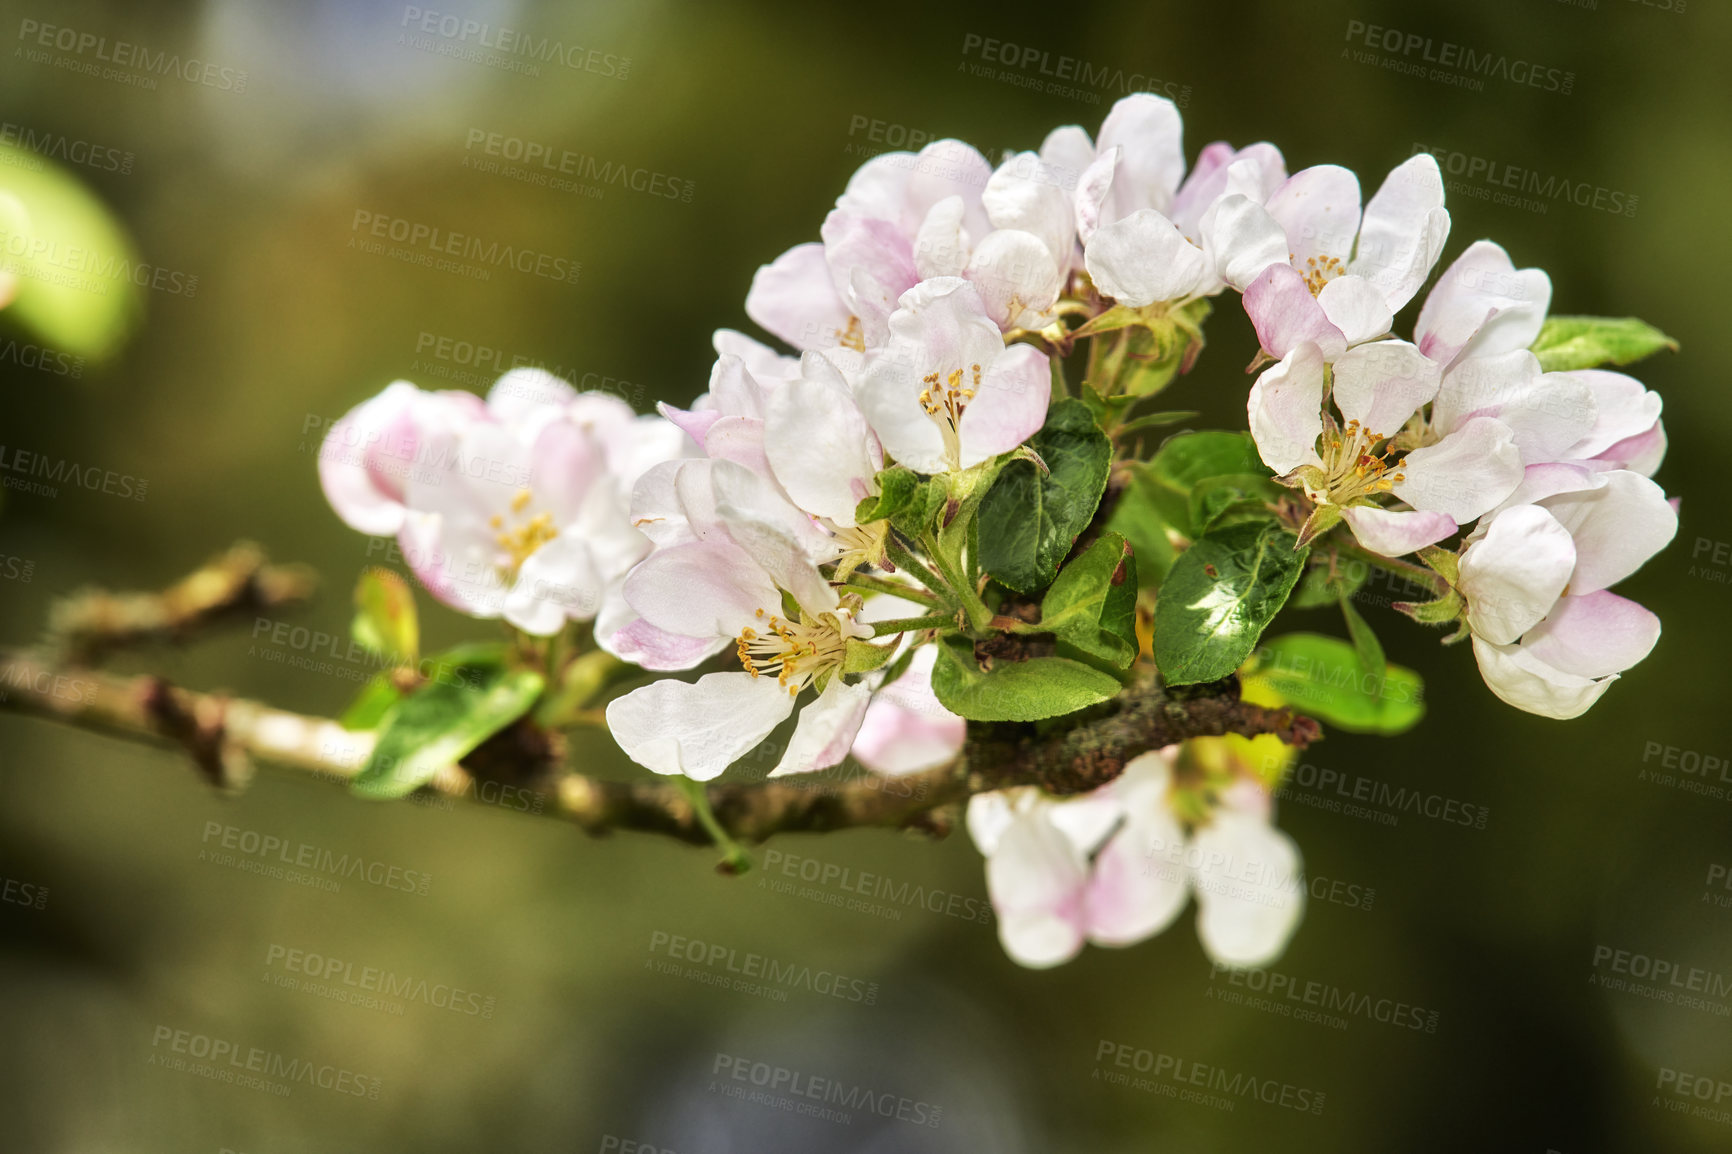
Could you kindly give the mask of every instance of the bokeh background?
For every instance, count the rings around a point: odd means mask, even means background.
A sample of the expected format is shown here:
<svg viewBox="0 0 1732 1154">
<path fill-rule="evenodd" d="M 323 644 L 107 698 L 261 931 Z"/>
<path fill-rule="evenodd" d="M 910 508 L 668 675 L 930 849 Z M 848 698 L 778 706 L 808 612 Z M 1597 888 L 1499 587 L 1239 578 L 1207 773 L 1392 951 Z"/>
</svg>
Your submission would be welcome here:
<svg viewBox="0 0 1732 1154">
<path fill-rule="evenodd" d="M 1148 78 L 1184 105 L 1189 154 L 1212 139 L 1276 141 L 1294 168 L 1330 160 L 1354 167 L 1368 190 L 1419 145 L 1618 193 L 1621 213 L 1556 199 L 1500 204 L 1483 175 L 1451 174 L 1449 258 L 1483 235 L 1554 277 L 1554 312 L 1644 316 L 1683 342 L 1636 371 L 1664 394 L 1672 451 L 1658 478 L 1684 501 L 1678 539 L 1623 588 L 1666 622 L 1659 648 L 1581 721 L 1555 724 L 1501 707 L 1481 685 L 1470 656 L 1367 601 L 1392 657 L 1426 675 L 1430 716 L 1397 741 L 1332 734 L 1307 761 L 1486 809 L 1483 831 L 1403 813 L 1393 827 L 1289 801 L 1280 816 L 1322 886 L 1278 973 L 1418 1008 L 1435 1033 L 1353 1016 L 1344 1030 L 1225 1002 L 1186 917 L 1159 939 L 1035 974 L 1006 961 L 989 922 L 885 900 L 863 911 L 783 890 L 794 857 L 927 888 L 966 913 L 985 904 L 981 861 L 964 835 L 937 842 L 873 831 L 777 839 L 775 867 L 727 880 L 705 852 L 631 834 L 593 841 L 561 824 L 493 807 L 360 803 L 334 787 L 267 771 L 242 798 L 215 797 L 176 755 L 0 713 L 0 876 L 47 891 L 44 906 L 0 902 L 0 1148 L 33 1152 L 624 1150 L 722 1152 L 1286 1150 L 1712 1151 L 1732 1147 L 1732 1115 L 1690 1117 L 1663 1070 L 1732 1086 L 1732 781 L 1705 760 L 1732 761 L 1727 686 L 1732 399 L 1723 371 L 1732 153 L 1732 10 L 1714 0 L 1134 2 L 1073 5 L 435 2 L 420 7 L 582 45 L 630 65 L 515 73 L 405 43 L 411 6 L 362 0 L 6 3 L 0 3 L 0 118 L 9 128 L 130 153 L 129 171 L 67 166 L 113 213 L 151 265 L 198 279 L 196 292 L 139 291 L 137 327 L 75 376 L 0 359 L 0 444 L 148 480 L 142 502 L 64 486 L 56 497 L 9 491 L 0 510 L 0 555 L 29 562 L 29 580 L 0 571 L 0 639 L 20 645 L 36 637 L 51 599 L 82 584 L 156 588 L 241 536 L 321 570 L 325 593 L 294 622 L 341 636 L 368 543 L 327 511 L 313 471 L 319 428 L 394 378 L 483 391 L 493 368 L 461 363 L 460 341 L 653 403 L 703 390 L 716 326 L 749 327 L 740 305 L 755 267 L 808 238 L 856 165 L 912 133 L 963 138 L 994 157 L 1066 122 L 1094 129 L 1120 90 L 1110 83 L 1054 94 L 971 69 L 986 37 Z M 240 630 L 120 663 L 310 712 L 340 711 L 366 671 L 292 669 Z M 356 212 L 378 212 L 582 262 L 576 284 L 499 271 L 484 283 L 351 248 Z M 165 1026 L 381 1079 L 376 1101 L 299 1083 L 286 1098 L 151 1064 Z M 331 893 L 205 861 L 211 822 L 430 874 L 425 896 L 347 880 Z M 855 1111 L 848 1125 L 727 1097 L 717 1055 L 762 1062 L 942 1107 L 936 1128 Z M 29 57 L 31 19 L 245 71 L 245 91 L 165 77 L 150 91 Z M 605 185 L 599 198 L 477 170 L 476 132 L 515 137 L 676 179 L 690 201 Z M 1141 1050 L 1323 1094 L 1321 1114 L 1241 1099 L 1231 1111 L 1105 1080 L 1116 1054 Z M 273 984 L 291 948 L 480 995 L 487 1017 L 407 1000 L 395 1014 Z M 1572 73 L 1567 93 L 1491 79 L 1479 92 L 1385 66 L 1420 59 L 1348 39 L 1354 20 Z M 789 989 L 781 1001 L 659 970 L 674 935 L 846 976 L 848 997 Z M 1231 306 L 1210 323 L 1210 350 L 1171 396 L 1217 427 L 1242 426 L 1250 328 Z M 1603 987 L 1608 949 L 1709 972 L 1704 1005 Z M 604 739 L 574 749 L 586 771 L 637 773 Z M 420 599 L 433 646 L 478 631 Z M 0 341 L 42 342 L 0 312 Z M 1335 630 L 1319 612 L 1292 624 Z"/>
</svg>

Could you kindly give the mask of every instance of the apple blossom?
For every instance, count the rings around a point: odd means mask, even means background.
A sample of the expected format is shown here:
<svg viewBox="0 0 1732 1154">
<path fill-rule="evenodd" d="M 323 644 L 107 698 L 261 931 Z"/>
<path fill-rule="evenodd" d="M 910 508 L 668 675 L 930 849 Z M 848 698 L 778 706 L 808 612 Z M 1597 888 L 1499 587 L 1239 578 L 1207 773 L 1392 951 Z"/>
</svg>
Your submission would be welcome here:
<svg viewBox="0 0 1732 1154">
<path fill-rule="evenodd" d="M 1421 309 L 1415 325 L 1414 343 L 1429 357 L 1445 366 L 1464 358 L 1494 356 L 1530 347 L 1543 327 L 1553 290 L 1548 275 L 1538 268 L 1517 270 L 1504 248 L 1487 239 L 1472 243 L 1438 278 Z"/>
</svg>

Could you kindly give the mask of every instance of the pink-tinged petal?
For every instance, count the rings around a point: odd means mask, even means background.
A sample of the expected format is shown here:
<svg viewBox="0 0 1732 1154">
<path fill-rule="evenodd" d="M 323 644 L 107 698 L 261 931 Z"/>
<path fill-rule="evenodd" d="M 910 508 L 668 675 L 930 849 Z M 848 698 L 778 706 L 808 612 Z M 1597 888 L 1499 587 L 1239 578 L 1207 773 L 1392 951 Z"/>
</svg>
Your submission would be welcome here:
<svg viewBox="0 0 1732 1154">
<path fill-rule="evenodd" d="M 585 433 L 568 421 L 557 420 L 544 426 L 530 449 L 530 473 L 525 487 L 532 495 L 533 511 L 550 513 L 555 526 L 564 526 L 577 519 L 591 490 L 610 485 L 613 479 L 606 474 L 606 453 L 598 438 Z"/>
<path fill-rule="evenodd" d="M 1276 147 L 1263 141 L 1236 151 L 1225 142 L 1216 142 L 1204 147 L 1195 166 L 1175 195 L 1167 215 L 1189 237 L 1197 238 L 1203 218 L 1221 198 L 1241 194 L 1261 206 L 1287 178 L 1283 158 Z M 1288 255 L 1283 232 L 1282 259 Z"/>
<path fill-rule="evenodd" d="M 1597 678 L 1623 672 L 1648 657 L 1662 632 L 1659 618 L 1640 604 L 1604 590 L 1584 595 L 1565 596 L 1548 618 L 1523 639 L 1523 647 L 1533 656 L 1559 670 L 1582 677 Z"/>
<path fill-rule="evenodd" d="M 1079 241 L 1086 246 L 1101 225 L 1118 219 L 1108 215 L 1107 200 L 1122 152 L 1118 149 L 1104 149 L 1082 173 L 1074 195 L 1076 231 Z"/>
<path fill-rule="evenodd" d="M 1449 234 L 1450 218 L 1444 206 L 1444 184 L 1435 158 L 1427 153 L 1416 154 L 1392 170 L 1376 194 L 1366 204 L 1349 273 L 1367 279 L 1380 291 L 1390 312 L 1400 311 L 1419 289 L 1439 257 Z"/>
<path fill-rule="evenodd" d="M 730 461 L 717 461 L 710 472 L 717 517 L 726 535 L 747 551 L 780 587 L 799 595 L 802 587 L 788 582 L 817 576 L 810 562 L 834 557 L 833 538 L 794 505 L 766 469 L 761 472 Z M 832 593 L 825 607 L 833 607 L 836 601 Z"/>
<path fill-rule="evenodd" d="M 1396 435 L 1414 414 L 1437 394 L 1441 377 L 1437 366 L 1410 344 L 1396 339 L 1355 346 L 1334 363 L 1332 396 L 1343 416 L 1361 427 L 1385 437 Z"/>
<path fill-rule="evenodd" d="M 711 371 L 708 391 L 716 410 L 724 416 L 762 418 L 765 412 L 764 404 L 767 391 L 750 372 L 742 358 L 729 355 L 719 356 Z"/>
<path fill-rule="evenodd" d="M 686 434 L 697 446 L 702 447 L 710 429 L 722 415 L 718 409 L 690 410 L 681 410 L 665 402 L 657 402 L 657 410 L 663 417 Z"/>
<path fill-rule="evenodd" d="M 874 156 L 861 165 L 850 178 L 836 206 L 858 215 L 893 221 L 900 220 L 907 197 L 908 181 L 918 160 L 914 152 L 894 151 Z"/>
<path fill-rule="evenodd" d="M 832 369 L 828 377 L 790 381 L 772 398 L 764 430 L 766 456 L 777 481 L 802 511 L 831 519 L 837 526 L 853 526 L 855 509 L 867 490 L 876 471 L 871 453 L 875 439 L 850 389 Z"/>
<path fill-rule="evenodd" d="M 875 693 L 853 742 L 852 753 L 863 765 L 877 773 L 894 776 L 916 773 L 949 764 L 960 753 L 966 734 L 966 721 L 941 705 L 930 687 L 930 676 L 937 650 L 933 645 L 917 649 L 907 671 L 887 687 Z"/>
<path fill-rule="evenodd" d="M 1446 514 L 1420 511 L 1394 511 L 1371 506 L 1353 506 L 1342 509 L 1343 517 L 1360 545 L 1383 556 L 1398 557 L 1447 538 L 1457 531 L 1457 523 Z"/>
<path fill-rule="evenodd" d="M 500 610 L 496 601 L 483 595 L 486 590 L 475 590 L 469 584 L 458 580 L 460 567 L 453 564 L 443 544 L 443 519 L 437 514 L 409 511 L 397 536 L 399 550 L 419 582 L 440 602 L 463 613 L 485 619 L 498 617 Z"/>
<path fill-rule="evenodd" d="M 1398 471 L 1406 480 L 1394 482 L 1393 493 L 1416 509 L 1446 514 L 1462 525 L 1495 508 L 1511 494 L 1525 477 L 1521 459 L 1508 426 L 1490 418 L 1474 418 L 1435 444 L 1408 452 Z"/>
<path fill-rule="evenodd" d="M 1063 963 L 1076 955 L 1083 943 L 1083 895 L 1087 877 L 1086 863 L 1068 839 L 1038 812 L 1018 814 L 1003 831 L 985 867 L 989 894 L 997 914 L 1000 940 L 1009 957 L 1028 968 L 1046 968 Z"/>
<path fill-rule="evenodd" d="M 1324 356 L 1314 343 L 1299 344 L 1283 360 L 1261 373 L 1249 391 L 1247 406 L 1248 426 L 1263 462 L 1280 475 L 1306 465 L 1322 465 L 1315 446 L 1323 430 L 1322 409 L 1324 382 Z"/>
<path fill-rule="evenodd" d="M 731 356 L 739 357 L 754 378 L 767 382 L 784 380 L 798 373 L 799 358 L 783 355 L 770 347 L 738 331 L 724 328 L 715 330 L 712 337 L 712 346 L 718 357 Z"/>
<path fill-rule="evenodd" d="M 965 207 L 962 197 L 949 197 L 934 206 L 916 234 L 912 250 L 917 274 L 922 279 L 943 276 L 960 276 L 966 267 L 971 244 L 962 226 Z"/>
<path fill-rule="evenodd" d="M 1607 483 L 1604 474 L 1584 464 L 1552 462 L 1526 466 L 1522 480 L 1515 489 L 1502 503 L 1500 508 L 1508 508 L 1516 505 L 1538 503 L 1558 494 L 1573 493 L 1602 487 Z"/>
<path fill-rule="evenodd" d="M 1293 265 L 1302 273 L 1329 274 L 1330 269 L 1343 267 L 1351 256 L 1361 220 L 1361 200 L 1358 179 L 1350 170 L 1334 165 L 1319 165 L 1300 171 L 1289 178 L 1269 197 L 1266 208 L 1286 232 Z"/>
<path fill-rule="evenodd" d="M 1525 464 L 1545 463 L 1574 457 L 1574 446 L 1595 421 L 1595 398 L 1589 385 L 1570 374 L 1542 374 L 1537 358 L 1525 349 L 1494 356 L 1462 358 L 1447 375 L 1432 415 L 1434 427 L 1452 430 L 1471 417 L 1493 417 L 1509 427 Z"/>
<path fill-rule="evenodd" d="M 1048 168 L 1034 152 L 1022 152 L 1005 160 L 992 175 L 985 188 L 982 200 L 990 222 L 996 230 L 1014 230 L 1030 234 L 1038 239 L 1055 260 L 1069 255 L 1074 243 L 1074 217 L 1070 196 L 1066 193 L 1062 175 Z"/>
<path fill-rule="evenodd" d="M 967 280 L 975 286 L 989 314 L 999 327 L 1007 331 L 1016 327 L 1039 327 L 1045 323 L 1044 314 L 1056 301 L 1063 287 L 1063 272 L 1045 244 L 1032 233 L 1002 229 L 988 234 L 974 250 L 964 274 Z"/>
<path fill-rule="evenodd" d="M 856 286 L 864 283 L 873 286 L 867 296 L 873 301 L 891 302 L 922 278 L 916 267 L 913 246 L 914 233 L 904 234 L 891 222 L 850 215 L 839 209 L 828 214 L 821 229 L 826 254 L 836 287 L 844 301 L 854 304 L 854 313 L 859 314 L 868 302 L 859 300 Z"/>
<path fill-rule="evenodd" d="M 661 630 L 640 618 L 636 618 L 610 632 L 601 632 L 598 628 L 597 641 L 599 647 L 624 661 L 652 671 L 673 671 L 690 669 L 734 644 L 733 639 L 724 637 L 696 638 Z"/>
<path fill-rule="evenodd" d="M 1043 141 L 1039 153 L 1040 160 L 1062 178 L 1064 189 L 1074 189 L 1082 172 L 1095 158 L 1096 148 L 1088 132 L 1079 126 L 1069 125 L 1052 129 Z"/>
<path fill-rule="evenodd" d="M 552 636 L 569 620 L 585 621 L 594 617 L 599 607 L 604 583 L 586 543 L 565 533 L 539 548 L 525 560 L 503 602 L 502 615 L 512 625 L 534 636 Z"/>
<path fill-rule="evenodd" d="M 992 165 L 972 146 L 956 139 L 941 139 L 924 146 L 918 154 L 908 178 L 901 215 L 893 219 L 904 236 L 912 238 L 933 206 L 952 195 L 961 197 L 966 207 L 962 226 L 973 237 L 984 236 L 991 228 L 982 204 L 982 194 L 992 174 Z"/>
<path fill-rule="evenodd" d="M 1616 470 L 1598 474 L 1605 482 L 1596 488 L 1546 498 L 1544 505 L 1573 534 L 1578 557 L 1570 588 L 1571 595 L 1584 595 L 1608 588 L 1636 571 L 1675 537 L 1678 523 L 1677 514 L 1657 484 L 1636 472 Z"/>
<path fill-rule="evenodd" d="M 1098 289 L 1121 304 L 1137 308 L 1159 301 L 1175 301 L 1195 295 L 1210 287 L 1210 271 L 1202 250 L 1189 242 L 1170 221 L 1155 210 L 1145 208 L 1099 228 L 1085 246 L 1085 264 Z"/>
<path fill-rule="evenodd" d="M 1476 538 L 1461 554 L 1458 587 L 1468 603 L 1467 617 L 1474 634 L 1496 645 L 1513 644 L 1551 612 L 1569 581 L 1576 562 L 1576 549 L 1568 531 L 1547 510 L 1531 504 L 1509 508 L 1490 519 L 1483 535 Z"/>
<path fill-rule="evenodd" d="M 1181 912 L 1189 896 L 1188 871 L 1184 861 L 1186 846 L 1182 827 L 1164 804 L 1130 813 L 1124 825 L 1097 854 L 1085 896 L 1088 939 L 1102 946 L 1127 946 L 1164 931 Z"/>
<path fill-rule="evenodd" d="M 800 709 L 795 729 L 777 765 L 768 776 L 775 777 L 822 770 L 838 764 L 845 759 L 859 729 L 871 697 L 871 690 L 866 684 L 846 685 L 840 675 L 835 675 L 818 697 Z"/>
<path fill-rule="evenodd" d="M 1578 381 L 1590 390 L 1593 398 L 1595 419 L 1593 425 L 1560 459 L 1581 460 L 1599 457 L 1615 444 L 1653 432 L 1660 419 L 1663 406 L 1661 397 L 1634 378 L 1622 373 L 1600 370 L 1582 370 L 1575 372 L 1548 374 L 1548 379 Z"/>
<path fill-rule="evenodd" d="M 1242 292 L 1269 267 L 1286 263 L 1288 255 L 1285 233 L 1258 201 L 1244 195 L 1236 194 L 1221 197 L 1205 213 L 1195 228 L 1209 268 L 1223 282 Z M 1175 221 L 1175 227 L 1184 228 Z"/>
<path fill-rule="evenodd" d="M 1100 153 L 1116 147 L 1122 150 L 1110 193 L 1111 211 L 1107 220 L 1118 219 L 1144 208 L 1165 212 L 1185 174 L 1181 115 L 1171 100 L 1146 93 L 1136 93 L 1118 100 L 1104 119 L 1096 141 Z"/>
<path fill-rule="evenodd" d="M 1571 719 L 1585 713 L 1618 677 L 1613 675 L 1597 680 L 1558 670 L 1520 645 L 1496 646 L 1475 637 L 1472 642 L 1476 661 L 1486 685 L 1499 699 L 1525 712 L 1560 720 Z"/>
<path fill-rule="evenodd" d="M 633 761 L 659 774 L 684 775 L 698 782 L 715 779 L 737 759 L 757 746 L 793 709 L 793 698 L 772 679 L 741 672 L 711 673 L 690 684 L 670 678 L 659 680 L 609 702 L 606 711 L 608 728 L 616 742 Z"/>
<path fill-rule="evenodd" d="M 401 528 L 411 477 L 418 477 L 429 484 L 438 484 L 453 463 L 439 446 L 449 447 L 464 424 L 493 420 L 480 399 L 463 392 L 424 393 L 408 381 L 398 381 L 355 408 L 333 425 L 320 446 L 318 470 L 322 488 L 339 517 L 356 530 L 377 535 L 395 534 Z"/>
<path fill-rule="evenodd" d="M 1415 324 L 1415 343 L 1430 357 L 1445 366 L 1461 356 L 1490 356 L 1530 347 L 1542 326 L 1551 298 L 1550 278 L 1540 269 L 1516 270 L 1506 252 L 1493 242 L 1482 240 L 1470 245 L 1440 277 L 1430 292 Z"/>
<path fill-rule="evenodd" d="M 1646 432 L 1619 442 L 1599 453 L 1594 460 L 1610 468 L 1627 470 L 1651 477 L 1663 461 L 1667 447 L 1667 440 L 1662 421 L 1657 423 Z"/>
<path fill-rule="evenodd" d="M 757 418 L 723 416 L 714 421 L 706 432 L 702 446 L 705 454 L 714 459 L 738 464 L 754 472 L 768 474 L 770 469 L 764 443 L 764 422 Z"/>
<path fill-rule="evenodd" d="M 965 825 L 978 852 L 989 858 L 995 853 L 1002 835 L 1019 813 L 1026 809 L 1021 800 L 1033 794 L 1033 787 L 1015 787 L 1008 789 L 991 791 L 973 795 L 969 799 L 965 814 Z"/>
<path fill-rule="evenodd" d="M 809 243 L 796 246 L 756 272 L 745 303 L 745 312 L 755 323 L 799 349 L 821 349 L 840 344 L 850 329 L 851 313 L 837 293 L 823 244 Z"/>
<path fill-rule="evenodd" d="M 1198 864 L 1191 880 L 1198 904 L 1197 933 L 1206 953 L 1215 965 L 1239 968 L 1263 967 L 1279 958 L 1304 913 L 1306 894 L 1299 851 L 1292 839 L 1260 818 L 1232 810 L 1223 810 L 1193 837 L 1193 854 Z"/>
<path fill-rule="evenodd" d="M 606 434 L 604 446 L 608 469 L 619 482 L 628 487 L 648 469 L 663 462 L 690 456 L 691 446 L 688 436 L 670 422 L 655 415 L 644 414 Z"/>
<path fill-rule="evenodd" d="M 988 366 L 976 396 L 966 406 L 959 424 L 962 469 L 1016 448 L 1043 426 L 1051 396 L 1051 371 L 1048 356 L 1028 344 L 1019 343 L 1004 349 Z"/>
<path fill-rule="evenodd" d="M 637 565 L 626 579 L 622 594 L 632 609 L 653 626 L 664 631 L 695 638 L 737 637 L 743 629 L 759 624 L 758 612 L 779 613 L 781 601 L 778 589 L 745 552 L 728 542 L 706 541 L 658 549 Z"/>
<path fill-rule="evenodd" d="M 1276 263 L 1268 267 L 1246 287 L 1243 297 L 1244 307 L 1257 333 L 1261 347 L 1272 356 L 1285 357 L 1302 342 L 1316 343 L 1325 360 L 1334 361 L 1346 350 L 1345 336 L 1330 321 L 1298 272 L 1286 263 Z"/>
<path fill-rule="evenodd" d="M 1349 347 L 1389 334 L 1393 321 L 1393 316 L 1382 293 L 1372 282 L 1357 275 L 1349 274 L 1330 280 L 1317 295 L 1317 302 L 1332 325 L 1339 329 Z"/>
</svg>

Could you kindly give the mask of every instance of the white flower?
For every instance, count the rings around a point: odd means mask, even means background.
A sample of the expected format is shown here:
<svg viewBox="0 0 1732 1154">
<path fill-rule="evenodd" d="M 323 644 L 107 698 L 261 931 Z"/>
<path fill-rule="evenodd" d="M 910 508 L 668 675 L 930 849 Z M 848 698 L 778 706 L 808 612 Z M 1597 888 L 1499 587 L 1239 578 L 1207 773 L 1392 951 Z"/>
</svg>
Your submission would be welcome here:
<svg viewBox="0 0 1732 1154">
<path fill-rule="evenodd" d="M 1439 277 L 1423 305 L 1415 325 L 1415 344 L 1429 357 L 1445 367 L 1465 358 L 1494 356 L 1530 347 L 1543 327 L 1552 294 L 1550 279 L 1541 269 L 1516 269 L 1504 249 L 1487 239 L 1472 243 Z"/>
<path fill-rule="evenodd" d="M 1642 660 L 1657 642 L 1661 624 L 1650 611 L 1608 590 L 1636 570 L 1675 536 L 1678 516 L 1658 486 L 1638 473 L 1565 464 L 1532 466 L 1517 492 L 1469 536 L 1461 557 L 1457 587 L 1463 596 L 1476 659 L 1488 687 L 1504 701 L 1526 711 L 1559 719 L 1576 717 L 1593 705 L 1622 671 Z"/>
<path fill-rule="evenodd" d="M 935 473 L 965 469 L 1015 448 L 1043 425 L 1051 391 L 1050 368 L 1046 355 L 1023 343 L 1006 347 L 972 284 L 959 278 L 943 277 L 922 282 L 904 294 L 890 320 L 891 339 L 886 347 L 869 357 L 856 392 L 861 407 L 891 457 L 919 473 Z"/>
</svg>

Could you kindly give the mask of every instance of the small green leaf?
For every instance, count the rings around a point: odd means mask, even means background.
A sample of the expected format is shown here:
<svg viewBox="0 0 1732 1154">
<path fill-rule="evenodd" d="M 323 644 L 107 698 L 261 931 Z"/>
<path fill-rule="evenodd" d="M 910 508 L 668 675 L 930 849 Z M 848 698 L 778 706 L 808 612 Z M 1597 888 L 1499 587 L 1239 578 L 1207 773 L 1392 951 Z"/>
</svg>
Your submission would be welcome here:
<svg viewBox="0 0 1732 1154">
<path fill-rule="evenodd" d="M 1384 651 L 1374 631 L 1347 597 L 1341 597 L 1339 602 L 1355 651 L 1365 672 L 1381 677 L 1386 673 L 1387 662 Z"/>
<path fill-rule="evenodd" d="M 1198 533 L 1207 533 L 1227 515 L 1252 513 L 1268 519 L 1273 519 L 1266 507 L 1280 496 L 1280 489 L 1266 473 L 1246 473 L 1242 474 L 1225 474 L 1202 478 L 1191 490 L 1188 500 L 1188 520 Z"/>
<path fill-rule="evenodd" d="M 478 685 L 431 681 L 401 701 L 388 716 L 370 758 L 350 787 L 356 795 L 374 798 L 399 798 L 427 783 L 441 768 L 460 759 L 494 734 L 524 715 L 534 704 L 544 685 L 540 674 L 527 670 L 508 670 L 495 666 L 473 667 Z"/>
<path fill-rule="evenodd" d="M 1050 407 L 1045 425 L 1032 439 L 1032 446 L 1049 468 L 1044 474 L 1030 461 L 1019 459 L 1008 461 L 979 504 L 980 563 L 992 577 L 1008 587 L 1030 595 L 1052 583 L 1061 562 L 1092 517 L 1105 490 L 1112 457 L 1112 446 L 1082 401 L 1067 400 Z"/>
<path fill-rule="evenodd" d="M 1191 494 L 1201 481 L 1212 477 L 1272 476 L 1263 464 L 1249 434 L 1223 431 L 1187 431 L 1176 434 L 1167 440 L 1151 460 L 1138 471 L 1147 481 L 1146 495 L 1167 522 L 1186 536 L 1194 538 L 1203 534 L 1191 519 Z"/>
<path fill-rule="evenodd" d="M 1115 677 L 1080 662 L 1062 657 L 1039 657 L 1020 662 L 996 662 L 989 673 L 981 671 L 973 655 L 971 640 L 954 636 L 941 642 L 931 681 L 934 692 L 942 704 L 964 718 L 982 721 L 1032 721 L 1068 714 L 1115 697 L 1123 687 Z"/>
<path fill-rule="evenodd" d="M 1135 559 L 1128 543 L 1118 532 L 1105 532 L 1086 551 L 1065 565 L 1043 599 L 1038 630 L 1053 633 L 1059 641 L 1118 670 L 1127 669 L 1137 654 L 1134 619 L 1136 594 Z"/>
<path fill-rule="evenodd" d="M 904 466 L 896 465 L 878 472 L 875 479 L 880 492 L 859 501 L 855 514 L 856 523 L 862 525 L 892 517 L 910 506 L 920 482 L 919 475 Z"/>
<path fill-rule="evenodd" d="M 1251 652 L 1261 634 L 1285 602 L 1304 565 L 1307 550 L 1296 548 L 1294 535 L 1276 526 L 1252 523 L 1225 527 L 1202 537 L 1178 558 L 1160 591 L 1155 613 L 1154 652 L 1157 665 L 1168 684 L 1187 684 L 1213 681 L 1230 675 Z"/>
<path fill-rule="evenodd" d="M 1401 734 L 1416 724 L 1425 716 L 1423 682 L 1416 672 L 1392 663 L 1381 676 L 1366 671 L 1352 644 L 1340 639 L 1311 633 L 1296 633 L 1278 637 L 1260 648 L 1244 679 L 1248 688 L 1254 683 L 1264 685 L 1296 709 L 1350 732 L 1386 735 Z"/>
<path fill-rule="evenodd" d="M 393 707 L 400 701 L 402 696 L 387 673 L 381 673 L 369 680 L 360 693 L 338 720 L 338 724 L 347 730 L 356 731 L 370 730 L 376 728 Z"/>
<path fill-rule="evenodd" d="M 851 674 L 868 672 L 883 667 L 896 654 L 897 646 L 893 643 L 875 645 L 858 639 L 851 638 L 846 641 L 844 662 L 841 672 Z"/>
<path fill-rule="evenodd" d="M 891 517 L 892 528 L 905 536 L 917 540 L 932 528 L 938 513 L 946 504 L 947 492 L 942 480 L 935 478 L 921 479 L 912 492 L 906 505 Z"/>
<path fill-rule="evenodd" d="M 1545 371 L 1564 371 L 1586 369 L 1606 364 L 1625 365 L 1644 358 L 1663 349 L 1678 350 L 1678 342 L 1654 327 L 1636 318 L 1611 318 L 1580 316 L 1554 316 L 1547 319 L 1531 348 Z"/>
<path fill-rule="evenodd" d="M 375 567 L 363 572 L 356 586 L 354 597 L 357 613 L 350 627 L 354 640 L 368 650 L 383 657 L 411 664 L 418 659 L 418 619 L 411 587 L 399 575 L 387 569 Z"/>
</svg>

